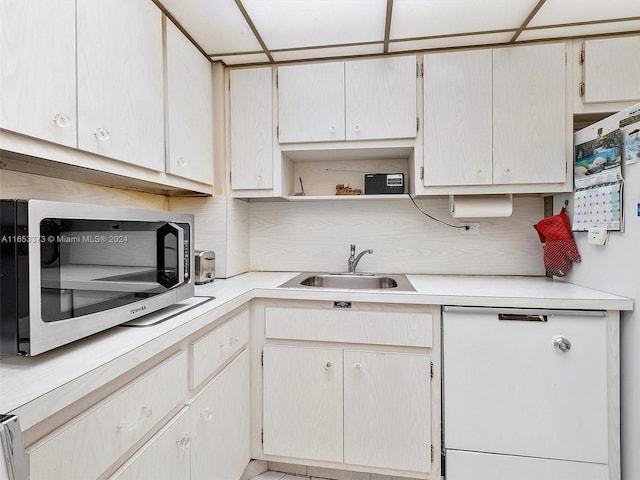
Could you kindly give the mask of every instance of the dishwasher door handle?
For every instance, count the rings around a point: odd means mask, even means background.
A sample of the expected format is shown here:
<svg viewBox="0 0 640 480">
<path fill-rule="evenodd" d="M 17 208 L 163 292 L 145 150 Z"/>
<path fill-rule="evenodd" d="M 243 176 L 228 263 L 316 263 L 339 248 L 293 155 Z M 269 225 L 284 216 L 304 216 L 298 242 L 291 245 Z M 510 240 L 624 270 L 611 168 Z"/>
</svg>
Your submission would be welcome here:
<svg viewBox="0 0 640 480">
<path fill-rule="evenodd" d="M 547 315 L 535 315 L 513 314 L 507 314 L 501 313 L 497 315 L 499 320 L 516 321 L 534 321 L 547 322 L 548 320 Z"/>
</svg>

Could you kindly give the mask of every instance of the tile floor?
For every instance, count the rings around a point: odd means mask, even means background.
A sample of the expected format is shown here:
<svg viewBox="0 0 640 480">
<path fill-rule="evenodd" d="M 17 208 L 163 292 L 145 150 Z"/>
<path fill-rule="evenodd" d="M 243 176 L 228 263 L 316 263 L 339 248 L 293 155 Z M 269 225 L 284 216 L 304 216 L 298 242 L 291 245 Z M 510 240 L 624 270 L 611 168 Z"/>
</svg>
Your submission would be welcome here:
<svg viewBox="0 0 640 480">
<path fill-rule="evenodd" d="M 361 472 L 351 472 L 349 471 L 299 465 L 280 464 L 269 463 L 270 470 L 251 478 L 251 480 L 412 480 L 410 479 L 378 474 L 372 474 Z"/>
</svg>

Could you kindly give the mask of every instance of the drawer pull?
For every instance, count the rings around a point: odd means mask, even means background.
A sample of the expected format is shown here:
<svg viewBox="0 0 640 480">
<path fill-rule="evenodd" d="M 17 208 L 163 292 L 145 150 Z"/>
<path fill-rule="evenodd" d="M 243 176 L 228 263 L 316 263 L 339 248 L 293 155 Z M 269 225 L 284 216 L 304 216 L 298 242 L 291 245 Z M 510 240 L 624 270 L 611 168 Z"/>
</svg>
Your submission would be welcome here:
<svg viewBox="0 0 640 480">
<path fill-rule="evenodd" d="M 498 315 L 499 320 L 523 321 L 532 321 L 547 322 L 547 315 L 534 315 L 512 314 L 502 314 L 502 313 Z"/>
<path fill-rule="evenodd" d="M 354 367 L 358 374 L 362 372 L 362 367 L 361 363 L 356 363 L 355 362 Z"/>
<path fill-rule="evenodd" d="M 554 338 L 553 343 L 554 348 L 557 352 L 562 353 L 566 353 L 570 351 L 571 347 L 571 342 L 566 337 L 560 336 L 558 336 Z"/>
<path fill-rule="evenodd" d="M 115 429 L 119 432 L 125 430 L 135 430 L 136 426 L 145 420 L 153 415 L 153 411 L 152 408 L 143 405 L 139 416 L 137 420 L 132 422 L 118 424 Z"/>
<path fill-rule="evenodd" d="M 181 438 L 176 441 L 177 445 L 181 446 L 186 449 L 190 447 L 191 439 L 189 435 L 188 434 L 184 434 Z"/>
<path fill-rule="evenodd" d="M 332 367 L 332 363 L 331 361 L 327 361 L 325 365 L 325 369 L 328 370 Z"/>
<path fill-rule="evenodd" d="M 231 347 L 236 343 L 238 342 L 238 338 L 235 338 L 231 337 L 228 342 L 221 344 L 220 343 L 220 348 Z"/>
<path fill-rule="evenodd" d="M 201 417 L 206 421 L 210 421 L 213 417 L 213 413 L 209 408 L 205 408 L 200 414 Z"/>
</svg>

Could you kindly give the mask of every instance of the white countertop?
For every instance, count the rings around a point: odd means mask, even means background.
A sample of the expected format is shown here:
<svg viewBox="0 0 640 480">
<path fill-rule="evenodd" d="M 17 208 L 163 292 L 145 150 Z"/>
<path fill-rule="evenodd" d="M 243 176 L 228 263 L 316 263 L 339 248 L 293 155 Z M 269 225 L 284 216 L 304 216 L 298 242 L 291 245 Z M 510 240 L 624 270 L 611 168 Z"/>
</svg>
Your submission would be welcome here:
<svg viewBox="0 0 640 480">
<path fill-rule="evenodd" d="M 630 299 L 543 277 L 499 277 L 420 275 L 407 275 L 416 292 L 406 292 L 314 289 L 306 287 L 281 289 L 277 287 L 295 276 L 300 272 L 250 272 L 226 280 L 218 279 L 210 284 L 196 287 L 196 296 L 216 298 L 194 307 L 192 301 L 183 304 L 191 309 L 152 326 L 141 328 L 115 327 L 87 338 L 34 357 L 0 357 L 0 413 L 14 413 L 19 416 L 23 430 L 39 422 L 43 411 L 55 412 L 79 399 L 208 325 L 254 298 L 271 298 L 313 300 L 341 300 L 366 302 L 503 307 L 614 310 L 631 310 L 634 304 Z M 150 314 L 151 323 L 168 315 L 165 311 Z"/>
</svg>

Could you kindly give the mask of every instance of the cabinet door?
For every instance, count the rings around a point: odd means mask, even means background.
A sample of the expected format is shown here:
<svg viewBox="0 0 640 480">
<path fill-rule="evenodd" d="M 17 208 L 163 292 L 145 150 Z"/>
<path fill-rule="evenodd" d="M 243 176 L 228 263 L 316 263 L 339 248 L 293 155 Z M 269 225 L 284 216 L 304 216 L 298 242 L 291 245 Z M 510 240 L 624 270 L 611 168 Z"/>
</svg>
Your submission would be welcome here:
<svg viewBox="0 0 640 480">
<path fill-rule="evenodd" d="M 430 399 L 430 356 L 422 354 L 407 354 L 355 351 L 344 351 L 344 459 L 345 463 L 420 472 L 429 472 L 431 468 L 430 452 L 431 444 Z"/>
<path fill-rule="evenodd" d="M 493 49 L 493 184 L 541 183 L 563 183 L 566 178 L 566 137 L 565 71 L 566 65 L 564 43 Z"/>
<path fill-rule="evenodd" d="M 272 68 L 259 68 L 252 69 L 232 70 L 230 74 L 230 121 L 231 127 L 230 138 L 231 160 L 231 188 L 235 190 L 250 189 L 273 189 L 273 173 L 274 165 L 272 151 L 273 147 L 272 112 Z"/>
<path fill-rule="evenodd" d="M 185 409 L 155 436 L 117 472 L 110 479 L 115 480 L 141 480 L 145 479 L 162 480 L 190 480 L 190 429 L 188 409 Z"/>
<path fill-rule="evenodd" d="M 492 184 L 492 50 L 471 51 L 424 55 L 424 185 L 479 185 Z"/>
<path fill-rule="evenodd" d="M 100 0 L 85 0 L 77 2 L 77 23 L 78 129 L 78 145 L 80 149 L 159 171 L 165 171 L 163 54 L 162 18 L 160 10 L 149 0 L 110 0 L 107 6 Z"/>
<path fill-rule="evenodd" d="M 345 62 L 346 112 L 346 140 L 388 139 L 393 138 L 415 138 L 417 131 L 416 100 L 416 56 L 406 56 Z"/>
<path fill-rule="evenodd" d="M 249 354 L 246 349 L 208 385 L 191 404 L 192 439 L 191 446 L 191 480 L 207 479 L 225 480 L 227 479 L 239 479 L 250 460 L 250 399 L 250 369 Z"/>
<path fill-rule="evenodd" d="M 342 351 L 338 349 L 311 348 L 265 345 L 264 350 L 263 393 L 263 409 L 264 445 L 263 450 L 265 454 L 307 459 L 343 462 L 343 388 Z"/>
<path fill-rule="evenodd" d="M 75 55 L 76 48 L 75 33 L 75 0 L 0 0 L 0 92 L 0 127 L 34 137 L 72 147 L 76 147 L 76 78 Z"/>
<path fill-rule="evenodd" d="M 283 143 L 345 140 L 345 95 L 344 91 L 345 79 L 345 71 L 344 62 L 328 63 L 278 67 L 279 142 Z"/>
<path fill-rule="evenodd" d="M 168 151 L 167 172 L 211 185 L 213 184 L 213 122 L 212 77 L 211 64 L 178 29 L 172 22 L 166 22 L 167 97 Z"/>
<path fill-rule="evenodd" d="M 588 103 L 605 102 L 636 101 L 640 100 L 640 36 L 592 40 L 585 41 L 584 46 L 585 55 L 584 66 L 584 80 L 585 88 L 583 102 Z"/>
</svg>

